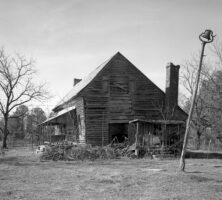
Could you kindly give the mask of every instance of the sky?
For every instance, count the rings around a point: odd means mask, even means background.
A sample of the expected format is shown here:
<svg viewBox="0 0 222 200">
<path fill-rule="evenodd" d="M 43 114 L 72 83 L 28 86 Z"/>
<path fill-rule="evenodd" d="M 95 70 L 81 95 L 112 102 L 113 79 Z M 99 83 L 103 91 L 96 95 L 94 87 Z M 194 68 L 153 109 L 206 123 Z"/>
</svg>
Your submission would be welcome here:
<svg viewBox="0 0 222 200">
<path fill-rule="evenodd" d="M 53 97 L 49 100 L 40 106 L 48 112 L 49 112 L 62 97 L 72 89 L 73 82 L 73 78 L 83 78 L 98 66 L 119 51 L 157 85 L 163 90 L 165 90 L 165 68 L 168 62 L 172 62 L 177 65 L 182 65 L 195 53 L 200 52 L 201 44 L 197 36 L 206 29 L 212 29 L 219 39 L 222 37 L 222 28 L 221 24 L 222 16 L 222 1 L 218 0 L 101 0 L 0 0 L 0 46 L 4 47 L 6 52 L 9 54 L 19 53 L 35 60 L 35 65 L 38 71 L 38 82 L 47 82 L 47 87 Z M 206 54 L 211 54 L 206 47 Z"/>
</svg>

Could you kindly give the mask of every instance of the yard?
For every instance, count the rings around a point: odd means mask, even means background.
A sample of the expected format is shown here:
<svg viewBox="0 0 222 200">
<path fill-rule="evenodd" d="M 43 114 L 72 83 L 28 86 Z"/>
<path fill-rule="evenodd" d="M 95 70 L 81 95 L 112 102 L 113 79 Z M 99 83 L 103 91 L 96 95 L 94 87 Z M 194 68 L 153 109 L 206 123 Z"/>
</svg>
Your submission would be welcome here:
<svg viewBox="0 0 222 200">
<path fill-rule="evenodd" d="M 187 159 L 187 169 L 186 173 L 181 173 L 177 172 L 179 160 L 162 160 L 140 159 L 127 159 L 96 161 L 89 161 L 67 162 L 63 161 L 53 162 L 39 162 L 38 157 L 27 149 L 20 149 L 18 150 L 11 150 L 4 156 L 0 157 L 0 200 L 16 199 L 39 200 L 68 199 L 154 199 L 158 200 L 163 199 L 169 199 L 180 200 L 184 199 L 205 200 L 218 200 L 222 199 L 222 159 Z"/>
</svg>

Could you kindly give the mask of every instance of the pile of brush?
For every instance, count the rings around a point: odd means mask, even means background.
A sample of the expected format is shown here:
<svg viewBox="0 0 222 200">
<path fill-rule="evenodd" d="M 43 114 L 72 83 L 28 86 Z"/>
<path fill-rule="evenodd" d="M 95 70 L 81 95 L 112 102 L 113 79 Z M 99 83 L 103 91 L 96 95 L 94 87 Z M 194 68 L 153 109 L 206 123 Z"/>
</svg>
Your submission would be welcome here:
<svg viewBox="0 0 222 200">
<path fill-rule="evenodd" d="M 55 161 L 60 160 L 68 160 L 72 161 L 77 160 L 95 160 L 110 159 L 114 159 L 122 157 L 130 157 L 132 158 L 134 154 L 134 149 L 126 142 L 124 143 L 112 143 L 106 146 L 101 147 L 97 146 L 94 147 L 90 145 L 85 145 L 77 144 L 73 145 L 61 144 L 50 146 L 48 146 L 45 152 L 41 155 L 40 156 L 40 161 L 44 161 L 51 160 Z"/>
<path fill-rule="evenodd" d="M 41 154 L 40 155 L 40 161 L 47 161 L 51 160 L 55 161 L 60 160 L 66 160 L 68 159 L 67 155 L 68 157 L 68 151 L 69 153 L 73 146 L 73 145 L 58 144 L 56 145 L 50 145 L 46 146 L 46 150 Z"/>
<path fill-rule="evenodd" d="M 114 151 L 116 156 L 119 157 L 131 157 L 131 155 L 133 152 L 131 146 L 130 146 L 126 143 L 114 143 L 109 145 Z"/>
<path fill-rule="evenodd" d="M 109 146 L 99 147 L 97 146 L 93 147 L 90 145 L 78 145 L 74 147 L 70 150 L 68 157 L 74 160 L 85 160 L 108 159 L 114 159 L 118 157 L 113 148 Z"/>
<path fill-rule="evenodd" d="M 49 146 L 46 150 L 41 156 L 40 154 L 40 161 L 46 161 L 51 160 L 55 161 L 60 160 L 68 160 L 72 161 L 77 160 L 87 160 L 106 159 L 114 159 L 119 157 L 116 150 L 109 145 L 107 146 L 101 147 L 95 146 L 97 147 L 93 147 L 90 145 L 63 145 L 59 145 Z"/>
</svg>

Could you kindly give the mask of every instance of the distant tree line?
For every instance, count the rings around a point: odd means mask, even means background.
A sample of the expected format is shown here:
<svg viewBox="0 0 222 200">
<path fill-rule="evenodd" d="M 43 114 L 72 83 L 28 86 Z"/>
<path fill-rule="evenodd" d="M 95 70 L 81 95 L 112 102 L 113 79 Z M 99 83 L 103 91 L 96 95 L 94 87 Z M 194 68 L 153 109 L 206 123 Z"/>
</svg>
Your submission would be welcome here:
<svg viewBox="0 0 222 200">
<path fill-rule="evenodd" d="M 27 106 L 23 105 L 19 105 L 14 112 L 10 115 L 8 123 L 9 139 L 14 142 L 23 140 L 27 143 L 38 144 L 40 139 L 40 135 L 39 124 L 46 120 L 46 115 L 44 111 L 41 108 L 37 107 L 30 110 L 29 110 Z M 4 123 L 2 118 L 0 122 L 0 126 L 2 127 Z M 3 135 L 1 133 L 0 137 L 2 141 Z"/>
</svg>

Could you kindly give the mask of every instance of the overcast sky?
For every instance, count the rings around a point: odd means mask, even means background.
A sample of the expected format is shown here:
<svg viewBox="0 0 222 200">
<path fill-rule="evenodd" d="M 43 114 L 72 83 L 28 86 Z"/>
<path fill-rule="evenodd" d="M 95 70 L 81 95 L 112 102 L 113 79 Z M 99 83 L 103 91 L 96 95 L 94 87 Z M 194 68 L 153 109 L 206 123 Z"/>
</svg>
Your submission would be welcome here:
<svg viewBox="0 0 222 200">
<path fill-rule="evenodd" d="M 219 39 L 222 34 L 222 1 L 218 0 L 102 0 L 0 0 L 0 45 L 5 47 L 7 53 L 19 52 L 28 58 L 31 57 L 35 59 L 39 80 L 43 82 L 48 82 L 49 89 L 54 96 L 52 100 L 46 103 L 43 108 L 47 107 L 52 108 L 72 87 L 74 77 L 78 78 L 82 78 L 103 62 L 119 51 L 126 57 L 146 75 L 163 90 L 165 86 L 165 67 L 168 62 L 181 65 L 194 53 L 198 52 L 202 46 L 197 36 L 207 28 L 212 29 Z"/>
</svg>

